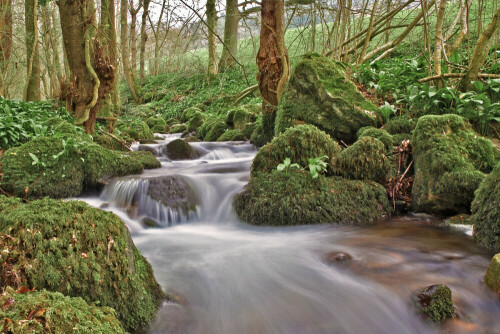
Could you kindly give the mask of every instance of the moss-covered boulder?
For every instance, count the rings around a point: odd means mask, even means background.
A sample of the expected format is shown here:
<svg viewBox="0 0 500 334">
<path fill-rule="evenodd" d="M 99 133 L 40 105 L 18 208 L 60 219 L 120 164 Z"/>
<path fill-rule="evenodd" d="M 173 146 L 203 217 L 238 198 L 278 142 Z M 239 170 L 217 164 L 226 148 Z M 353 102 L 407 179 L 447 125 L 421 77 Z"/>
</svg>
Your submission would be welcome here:
<svg viewBox="0 0 500 334">
<path fill-rule="evenodd" d="M 216 141 L 219 137 L 223 135 L 224 133 L 228 128 L 227 124 L 221 119 L 219 119 L 211 123 L 205 136 L 204 137 L 204 141 L 211 142 Z"/>
<path fill-rule="evenodd" d="M 361 138 L 352 145 L 341 152 L 332 159 L 332 167 L 334 174 L 352 179 L 363 180 L 384 181 L 390 173 L 392 169 L 391 159 L 386 156 L 386 148 L 380 140 L 369 136 Z"/>
<path fill-rule="evenodd" d="M 232 130 L 228 130 L 221 135 L 217 140 L 218 142 L 231 141 L 244 141 L 245 139 L 241 131 L 236 129 L 230 129 Z"/>
<path fill-rule="evenodd" d="M 500 162 L 493 170 L 481 183 L 475 194 L 471 209 L 472 213 L 472 221 L 474 225 L 473 239 L 480 245 L 500 253 Z"/>
<path fill-rule="evenodd" d="M 182 122 L 188 122 L 194 115 L 194 114 L 198 113 L 202 114 L 202 110 L 200 108 L 194 107 L 188 107 L 190 108 L 186 108 L 181 114 L 180 119 Z"/>
<path fill-rule="evenodd" d="M 195 112 L 190 118 L 187 124 L 187 129 L 189 132 L 193 132 L 197 130 L 204 122 L 205 120 L 205 116 L 200 112 Z"/>
<path fill-rule="evenodd" d="M 253 123 L 249 123 L 245 124 L 245 125 L 241 131 L 245 139 L 246 140 L 250 140 L 251 137 L 258 123 L 254 122 Z"/>
<path fill-rule="evenodd" d="M 189 143 L 182 139 L 176 139 L 167 144 L 165 148 L 167 156 L 172 160 L 184 160 L 193 159 L 197 157 L 197 153 L 196 152 Z"/>
<path fill-rule="evenodd" d="M 491 289 L 498 294 L 499 298 L 500 296 L 500 253 L 494 256 L 491 261 L 485 276 L 484 279 L 485 284 Z"/>
<path fill-rule="evenodd" d="M 330 135 L 335 139 L 353 143 L 356 139 L 356 132 L 363 126 L 376 126 L 375 113 L 378 109 L 374 104 L 364 98 L 351 81 L 347 78 L 342 65 L 328 58 L 312 54 L 297 63 L 283 94 L 276 116 L 275 131 L 276 135 L 297 124 L 305 122 L 316 126 Z"/>
<path fill-rule="evenodd" d="M 145 121 L 151 130 L 157 126 L 161 126 L 166 127 L 167 125 L 164 119 L 160 116 L 152 116 Z"/>
<path fill-rule="evenodd" d="M 380 129 L 373 127 L 365 127 L 358 130 L 358 136 L 359 138 L 366 137 L 372 137 L 377 139 L 383 143 L 386 150 L 387 155 L 388 154 L 392 153 L 393 149 L 393 140 L 394 142 L 393 136 L 386 131 L 382 129 Z"/>
<path fill-rule="evenodd" d="M 55 334 L 64 333 L 77 333 L 81 334 L 92 333 L 125 333 L 124 329 L 115 316 L 115 311 L 108 307 L 99 307 L 89 304 L 80 297 L 68 297 L 58 292 L 38 291 L 33 292 L 17 291 L 8 287 L 0 296 L 0 302 L 3 306 L 0 310 L 0 319 L 2 319 L 3 332 L 20 334 L 39 333 Z"/>
<path fill-rule="evenodd" d="M 126 152 L 130 151 L 121 144 L 121 143 L 109 136 L 104 134 L 94 134 L 93 137 L 93 141 L 104 148 L 109 150 L 113 150 Z M 116 137 L 122 141 L 127 141 L 123 138 L 121 138 L 118 134 L 114 134 L 112 135 Z"/>
<path fill-rule="evenodd" d="M 454 318 L 456 313 L 452 298 L 452 294 L 450 289 L 446 286 L 441 284 L 439 285 L 435 285 L 429 286 L 414 292 L 411 297 L 412 306 L 415 312 L 432 325 L 437 325 L 448 319 Z"/>
<path fill-rule="evenodd" d="M 372 223 L 379 218 L 386 216 L 390 210 L 385 189 L 375 182 L 346 180 L 338 177 L 326 177 L 321 175 L 314 180 L 309 173 L 297 171 L 281 172 L 275 170 L 270 173 L 254 173 L 244 191 L 234 197 L 233 206 L 238 216 L 244 222 L 257 225 L 298 225 L 305 224 L 338 223 L 346 224 L 355 223 Z"/>
<path fill-rule="evenodd" d="M 187 125 L 185 124 L 175 124 L 170 127 L 169 133 L 173 134 L 178 133 L 182 133 L 186 131 L 187 129 Z"/>
<path fill-rule="evenodd" d="M 408 133 L 404 133 L 402 134 L 398 134 L 392 135 L 393 140 L 393 144 L 394 146 L 398 146 L 402 144 L 402 142 L 407 140 L 411 142 L 411 139 L 412 135 Z"/>
<path fill-rule="evenodd" d="M 72 297 L 81 297 L 89 303 L 95 303 L 115 309 L 118 318 L 127 330 L 134 330 L 148 325 L 155 316 L 157 308 L 164 298 L 164 294 L 155 279 L 150 265 L 135 247 L 125 224 L 114 214 L 90 207 L 83 202 L 75 201 L 64 202 L 47 198 L 24 204 L 18 199 L 0 197 L 0 232 L 4 234 L 0 237 L 1 249 L 6 250 L 0 254 L 0 282 L 2 286 L 11 286 L 15 289 L 22 286 L 59 292 Z"/>
<path fill-rule="evenodd" d="M 393 135 L 400 134 L 404 134 L 411 133 L 414 129 L 416 125 L 416 121 L 413 120 L 413 119 L 406 115 L 402 115 L 390 119 L 385 125 L 384 128 L 388 133 Z"/>
<path fill-rule="evenodd" d="M 154 139 L 154 134 L 146 123 L 137 119 L 133 120 L 118 120 L 115 126 L 116 129 L 121 133 L 123 137 L 129 137 L 129 139 L 136 141 L 143 139 Z"/>
<path fill-rule="evenodd" d="M 165 121 L 166 123 L 166 125 L 170 127 L 171 126 L 177 124 L 181 123 L 180 122 L 180 120 L 175 118 L 169 118 Z"/>
<path fill-rule="evenodd" d="M 308 166 L 310 158 L 314 158 L 326 156 L 330 159 L 339 154 L 341 150 L 338 144 L 332 140 L 330 136 L 313 125 L 299 125 L 292 128 L 287 129 L 284 133 L 277 136 L 269 143 L 262 147 L 257 154 L 253 161 L 251 171 L 252 175 L 258 172 L 270 172 L 276 169 L 286 158 L 290 158 L 292 163 L 296 163 L 305 168 Z"/>
<path fill-rule="evenodd" d="M 258 147 L 261 147 L 265 145 L 268 141 L 267 137 L 264 133 L 264 129 L 262 123 L 258 122 L 260 123 L 257 123 L 253 132 L 250 138 L 250 143 Z"/>
<path fill-rule="evenodd" d="M 495 165 L 498 153 L 490 141 L 475 133 L 461 116 L 448 114 L 440 116 L 429 115 L 420 118 L 413 133 L 412 141 L 415 175 L 412 191 L 414 211 L 447 215 L 468 212 L 476 190 L 484 177 L 484 173 L 489 173 Z"/>
<path fill-rule="evenodd" d="M 104 181 L 113 177 L 139 173 L 145 168 L 156 168 L 160 166 L 155 157 L 150 152 L 130 153 L 108 150 L 92 142 L 80 141 L 72 137 L 37 137 L 23 145 L 6 151 L 2 159 L 2 189 L 18 197 L 39 198 L 46 196 L 54 198 L 61 198 L 77 196 L 81 194 L 84 189 L 92 189 L 101 186 Z"/>
</svg>

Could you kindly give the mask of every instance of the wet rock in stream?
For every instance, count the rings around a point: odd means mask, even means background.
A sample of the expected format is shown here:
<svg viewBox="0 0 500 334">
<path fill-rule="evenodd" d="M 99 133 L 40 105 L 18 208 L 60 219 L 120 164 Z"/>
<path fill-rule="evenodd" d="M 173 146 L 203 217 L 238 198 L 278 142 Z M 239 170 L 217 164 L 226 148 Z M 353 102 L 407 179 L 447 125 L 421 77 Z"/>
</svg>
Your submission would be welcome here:
<svg viewBox="0 0 500 334">
<path fill-rule="evenodd" d="M 418 290 L 413 293 L 411 297 L 411 302 L 415 313 L 419 315 L 433 325 L 438 325 L 447 320 L 455 317 L 456 311 L 453 303 L 451 290 L 445 285 L 441 284 L 437 285 L 432 285 Z"/>
<path fill-rule="evenodd" d="M 191 211 L 195 211 L 198 201 L 196 196 L 187 182 L 182 178 L 178 176 L 164 176 L 164 177 L 149 179 L 148 195 L 155 200 L 159 201 L 164 205 L 173 209 L 181 209 L 186 214 Z"/>
</svg>

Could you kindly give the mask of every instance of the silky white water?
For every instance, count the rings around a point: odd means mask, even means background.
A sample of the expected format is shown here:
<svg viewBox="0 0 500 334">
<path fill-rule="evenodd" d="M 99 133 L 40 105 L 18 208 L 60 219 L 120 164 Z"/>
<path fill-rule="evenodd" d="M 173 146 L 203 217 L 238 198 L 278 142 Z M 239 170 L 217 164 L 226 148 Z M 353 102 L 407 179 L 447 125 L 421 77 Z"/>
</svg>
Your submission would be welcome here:
<svg viewBox="0 0 500 334">
<path fill-rule="evenodd" d="M 398 217 L 374 227 L 361 227 L 330 225 L 317 225 L 293 227 L 255 227 L 239 223 L 231 208 L 231 199 L 248 183 L 250 166 L 256 151 L 251 145 L 243 143 L 192 143 L 201 157 L 190 161 L 171 161 L 164 154 L 164 145 L 178 136 L 166 136 L 158 145 L 136 145 L 134 149 L 146 149 L 154 152 L 162 162 L 162 168 L 115 180 L 106 187 L 100 196 L 81 198 L 91 204 L 115 212 L 127 223 L 136 245 L 152 265 L 158 282 L 177 301 L 164 303 L 150 329 L 150 333 L 244 334 L 257 333 L 422 333 L 446 330 L 452 332 L 482 332 L 495 333 L 500 327 L 500 304 L 495 296 L 482 285 L 481 281 L 488 264 L 488 256 L 475 247 L 469 237 L 456 231 L 437 229 L 433 220 L 415 217 Z M 432 329 L 412 313 L 409 304 L 410 293 L 417 288 L 436 283 L 446 283 L 452 290 L 460 320 L 451 322 L 445 329 Z M 197 199 L 197 207 L 188 214 L 167 207 L 146 195 L 150 180 L 174 174 L 186 181 Z M 325 255 L 332 252 L 343 252 L 353 257 L 349 266 L 327 264 Z M 145 228 L 142 223 L 146 216 L 158 222 L 159 228 Z"/>
</svg>

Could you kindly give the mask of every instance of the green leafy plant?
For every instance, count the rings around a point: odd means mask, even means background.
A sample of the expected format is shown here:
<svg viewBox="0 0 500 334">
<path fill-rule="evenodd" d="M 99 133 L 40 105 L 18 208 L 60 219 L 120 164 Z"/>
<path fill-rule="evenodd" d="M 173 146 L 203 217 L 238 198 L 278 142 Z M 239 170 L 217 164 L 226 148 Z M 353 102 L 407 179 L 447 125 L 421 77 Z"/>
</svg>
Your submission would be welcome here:
<svg viewBox="0 0 500 334">
<path fill-rule="evenodd" d="M 301 169 L 301 167 L 299 164 L 295 163 L 291 163 L 291 159 L 290 158 L 286 158 L 283 163 L 282 163 L 277 166 L 277 170 L 281 172 L 283 171 L 286 173 L 288 173 L 291 169 L 295 168 L 297 169 Z"/>
<path fill-rule="evenodd" d="M 327 169 L 328 165 L 329 164 L 323 160 L 328 159 L 328 157 L 326 156 L 322 156 L 320 157 L 314 158 L 310 158 L 309 161 L 309 165 L 308 167 L 311 175 L 313 179 L 317 178 L 318 177 L 320 173 L 324 173 Z"/>
</svg>

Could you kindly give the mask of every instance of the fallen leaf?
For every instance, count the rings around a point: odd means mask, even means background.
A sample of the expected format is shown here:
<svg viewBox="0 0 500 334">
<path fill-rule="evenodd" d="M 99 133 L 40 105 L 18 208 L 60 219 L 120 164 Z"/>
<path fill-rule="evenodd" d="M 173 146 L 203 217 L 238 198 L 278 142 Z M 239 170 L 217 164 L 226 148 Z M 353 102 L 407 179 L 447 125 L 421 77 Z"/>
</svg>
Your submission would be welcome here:
<svg viewBox="0 0 500 334">
<path fill-rule="evenodd" d="M 24 294 L 31 291 L 28 287 L 24 286 L 22 286 L 17 289 L 19 290 L 16 290 L 16 293 L 19 294 Z"/>
</svg>

